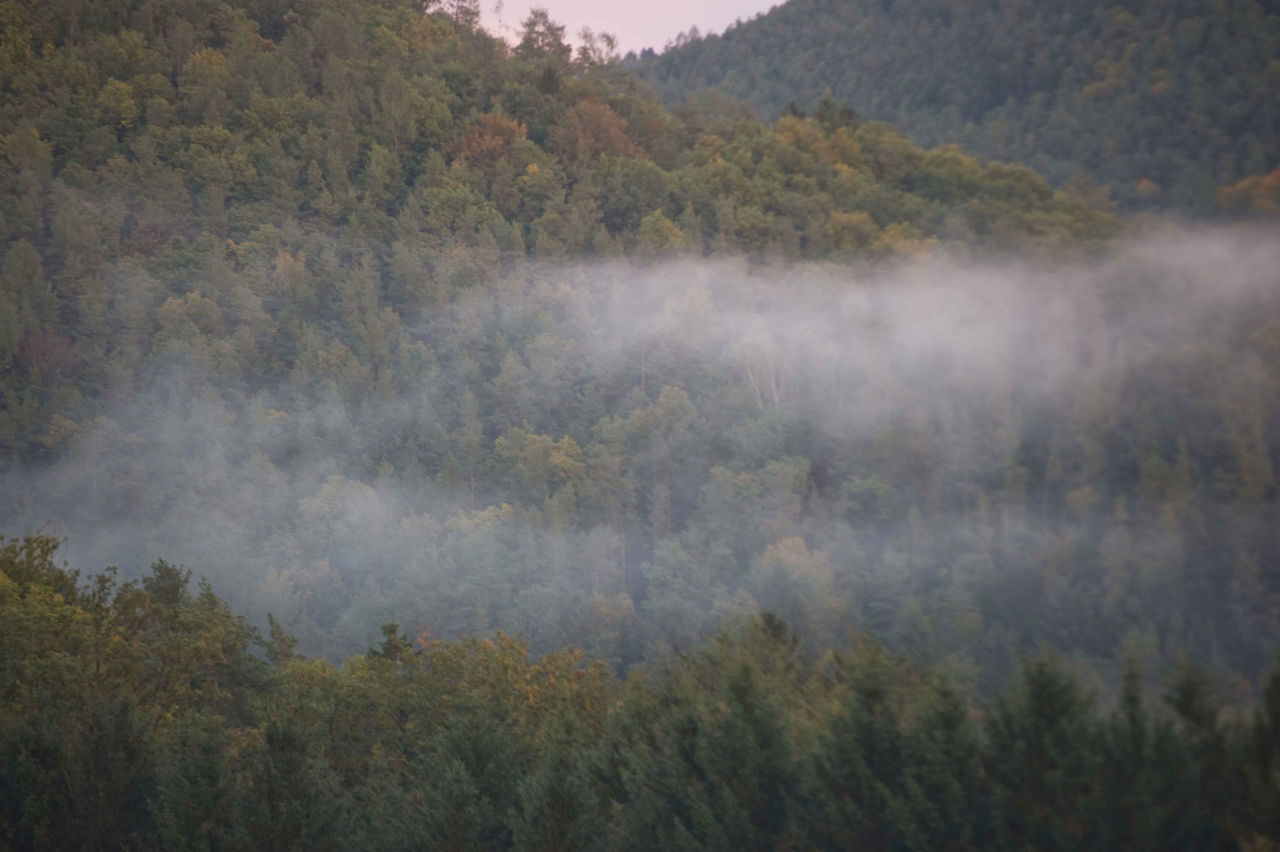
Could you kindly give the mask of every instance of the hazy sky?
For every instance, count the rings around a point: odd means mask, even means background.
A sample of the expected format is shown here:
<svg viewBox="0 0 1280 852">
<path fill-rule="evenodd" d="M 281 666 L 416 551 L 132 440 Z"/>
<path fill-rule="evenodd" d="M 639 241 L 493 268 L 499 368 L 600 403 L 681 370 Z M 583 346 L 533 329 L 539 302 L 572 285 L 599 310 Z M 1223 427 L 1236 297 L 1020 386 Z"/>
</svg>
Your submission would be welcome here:
<svg viewBox="0 0 1280 852">
<path fill-rule="evenodd" d="M 666 42 L 695 25 L 702 31 L 722 31 L 741 17 L 745 20 L 778 4 L 780 0 L 650 0 L 646 2 L 600 2 L 596 0 L 506 0 L 502 5 L 500 17 L 495 9 L 496 0 L 481 0 L 486 28 L 494 33 L 499 17 L 509 40 L 531 8 L 539 6 L 546 8 L 553 19 L 566 26 L 567 35 L 574 38 L 584 25 L 598 32 L 610 32 L 619 37 L 621 53 L 653 46 L 660 50 Z"/>
</svg>

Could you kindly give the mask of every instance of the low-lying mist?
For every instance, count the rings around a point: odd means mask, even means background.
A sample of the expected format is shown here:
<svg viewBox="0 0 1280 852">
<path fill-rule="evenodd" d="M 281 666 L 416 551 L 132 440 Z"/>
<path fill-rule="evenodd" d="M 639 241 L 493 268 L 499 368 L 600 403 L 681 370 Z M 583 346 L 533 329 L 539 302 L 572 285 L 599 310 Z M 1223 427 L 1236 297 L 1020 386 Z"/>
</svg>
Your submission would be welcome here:
<svg viewBox="0 0 1280 852">
<path fill-rule="evenodd" d="M 1280 634 L 1280 529 L 1274 468 L 1280 443 L 1280 241 L 1271 230 L 1165 232 L 1116 246 L 1102 258 L 1058 267 L 1039 260 L 925 261 L 886 270 L 697 260 L 520 267 L 400 323 L 366 324 L 350 343 L 281 351 L 274 376 L 247 383 L 220 380 L 216 353 L 197 335 L 170 334 L 153 352 L 142 378 L 47 461 L 7 470 L 0 505 L 8 534 L 42 530 L 65 537 L 73 565 L 116 565 L 133 577 L 157 557 L 183 565 L 258 624 L 273 612 L 307 651 L 337 657 L 364 650 L 391 619 L 413 635 L 443 637 L 504 631 L 523 634 L 536 652 L 573 642 L 624 667 L 665 646 L 686 647 L 738 612 L 776 610 L 817 650 L 860 628 L 926 659 L 971 667 L 985 684 L 999 681 L 1019 654 L 1044 644 L 1105 668 L 1126 652 L 1164 660 L 1184 650 L 1217 667 L 1253 677 L 1270 665 Z"/>
</svg>

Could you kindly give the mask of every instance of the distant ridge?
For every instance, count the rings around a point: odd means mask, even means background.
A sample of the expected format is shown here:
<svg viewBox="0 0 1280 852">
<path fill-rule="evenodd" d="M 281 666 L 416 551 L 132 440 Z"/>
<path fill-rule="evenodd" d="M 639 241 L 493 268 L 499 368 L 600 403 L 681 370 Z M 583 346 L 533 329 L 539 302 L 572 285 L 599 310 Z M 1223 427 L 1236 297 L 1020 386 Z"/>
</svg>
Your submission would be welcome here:
<svg viewBox="0 0 1280 852">
<path fill-rule="evenodd" d="M 1212 209 L 1215 189 L 1280 166 L 1280 14 L 1275 3 L 1261 0 L 1131 0 L 1111 4 L 1076 0 L 1049 4 L 1019 0 L 792 0 L 721 35 L 679 38 L 667 52 L 634 58 L 631 65 L 670 104 L 702 89 L 718 88 L 772 117 L 794 102 L 809 109 L 826 93 L 870 119 L 894 122 L 925 147 L 953 142 L 993 159 L 1024 162 L 1057 183 L 1081 179 L 1108 187 L 1114 199 L 1126 209 L 1155 207 L 1202 214 Z"/>
</svg>

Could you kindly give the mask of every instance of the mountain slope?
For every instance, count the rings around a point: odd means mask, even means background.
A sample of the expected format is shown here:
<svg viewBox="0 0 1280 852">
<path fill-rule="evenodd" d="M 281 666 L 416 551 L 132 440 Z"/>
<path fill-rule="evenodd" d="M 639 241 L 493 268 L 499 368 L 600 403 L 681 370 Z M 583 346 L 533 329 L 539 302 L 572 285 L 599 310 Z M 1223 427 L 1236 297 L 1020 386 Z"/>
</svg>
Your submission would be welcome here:
<svg viewBox="0 0 1280 852">
<path fill-rule="evenodd" d="M 1110 671 L 1129 644 L 1150 642 L 1164 661 L 1180 650 L 1250 679 L 1267 667 L 1279 633 L 1280 541 L 1274 533 L 1280 413 L 1273 239 L 1178 238 L 1126 256 L 1107 249 L 1117 222 L 1050 188 L 1027 167 L 981 164 L 956 149 L 919 150 L 887 126 L 833 110 L 763 123 L 715 97 L 668 112 L 600 51 L 571 58 L 551 21 L 534 19 L 517 49 L 407 0 L 111 3 L 1 4 L 0 167 L 0 517 L 19 531 L 49 524 L 99 561 L 135 567 L 162 553 L 203 575 L 260 625 L 272 612 L 308 652 L 339 656 L 365 648 L 392 619 L 444 638 L 522 632 L 537 654 L 574 642 L 622 666 L 695 644 L 722 620 L 761 608 L 781 613 L 816 652 L 857 626 L 932 662 L 972 660 L 985 690 L 1009 676 L 1021 651 L 1043 641 Z M 1090 248 L 1090 263 L 1057 265 L 1042 247 Z M 901 270 L 903 258 L 934 252 L 934 264 Z"/>
<path fill-rule="evenodd" d="M 886 256 L 918 250 L 935 237 L 1001 247 L 1085 240 L 1113 232 L 1115 222 L 1052 190 L 1026 170 L 981 166 L 954 153 L 924 153 L 882 126 L 853 128 L 789 119 L 774 126 L 686 112 L 677 118 L 637 94 L 638 83 L 599 51 L 572 58 L 555 24 L 535 17 L 515 51 L 468 25 L 408 2 L 190 3 L 0 3 L 5 48 L 0 61 L 0 446 L 20 454 L 40 451 L 53 414 L 79 422 L 97 416 L 105 393 L 130 386 L 144 366 L 189 330 L 210 337 L 225 374 L 261 387 L 286 375 L 305 354 L 338 345 L 389 359 L 401 321 L 413 321 L 464 282 L 476 282 L 525 259 L 693 251 L 793 257 Z M 193 324 L 176 305 L 197 295 L 205 318 Z M 333 294 L 331 282 L 353 280 L 363 296 Z"/>
<path fill-rule="evenodd" d="M 808 108 L 826 92 L 869 118 L 898 124 L 920 145 L 955 143 L 995 160 L 1024 162 L 1057 183 L 1080 177 L 1108 186 L 1125 207 L 1156 206 L 1202 212 L 1212 207 L 1214 188 L 1280 166 L 1280 53 L 1280 17 L 1274 4 L 1252 0 L 1129 0 L 1112 4 L 1078 0 L 1049 4 L 1020 0 L 793 0 L 720 36 L 683 38 L 661 56 L 646 54 L 632 65 L 670 103 L 702 88 L 717 87 L 768 114 L 777 115 L 793 100 Z"/>
</svg>

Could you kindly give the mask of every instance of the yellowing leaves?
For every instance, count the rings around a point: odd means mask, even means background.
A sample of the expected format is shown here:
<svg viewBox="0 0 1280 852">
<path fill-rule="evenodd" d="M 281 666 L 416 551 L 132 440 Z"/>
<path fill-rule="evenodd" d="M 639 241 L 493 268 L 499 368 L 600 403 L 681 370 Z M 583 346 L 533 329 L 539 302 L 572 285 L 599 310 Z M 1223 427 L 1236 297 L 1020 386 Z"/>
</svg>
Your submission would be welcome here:
<svg viewBox="0 0 1280 852">
<path fill-rule="evenodd" d="M 791 146 L 825 159 L 830 159 L 833 152 L 827 135 L 815 120 L 783 115 L 778 122 L 775 132 L 780 140 Z"/>
<path fill-rule="evenodd" d="M 1251 175 L 1232 185 L 1219 187 L 1216 191 L 1216 200 L 1218 208 L 1225 212 L 1240 214 L 1259 214 L 1269 216 L 1280 214 L 1280 167 L 1265 175 Z"/>
<path fill-rule="evenodd" d="M 488 114 L 476 117 L 456 145 L 456 151 L 460 158 L 480 166 L 492 166 L 505 156 L 514 144 L 526 138 L 527 131 L 525 125 L 513 118 L 497 114 Z"/>
<path fill-rule="evenodd" d="M 115 125 L 125 128 L 131 127 L 137 120 L 140 114 L 140 110 L 133 97 L 132 87 L 127 83 L 112 78 L 104 86 L 98 95 L 98 104 L 102 109 L 108 122 Z"/>
<path fill-rule="evenodd" d="M 572 107 L 552 131 L 550 144 L 561 156 L 568 160 L 593 159 L 606 155 L 633 157 L 642 156 L 643 152 L 627 135 L 627 122 L 608 105 L 597 101 L 585 100 Z"/>
</svg>

